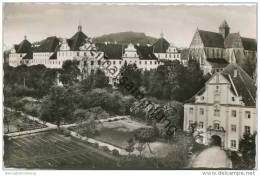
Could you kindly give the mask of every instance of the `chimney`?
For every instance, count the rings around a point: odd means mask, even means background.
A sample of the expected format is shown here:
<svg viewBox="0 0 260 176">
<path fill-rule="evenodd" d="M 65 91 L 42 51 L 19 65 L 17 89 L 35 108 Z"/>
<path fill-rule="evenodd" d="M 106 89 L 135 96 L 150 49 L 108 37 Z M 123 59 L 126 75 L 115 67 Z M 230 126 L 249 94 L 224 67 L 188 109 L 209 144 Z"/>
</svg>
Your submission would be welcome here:
<svg viewBox="0 0 260 176">
<path fill-rule="evenodd" d="M 27 40 L 27 36 L 25 34 L 24 39 L 25 40 Z"/>
<path fill-rule="evenodd" d="M 234 73 L 233 77 L 236 78 L 238 73 L 237 74 L 238 71 L 235 67 L 234 72 Z"/>
</svg>

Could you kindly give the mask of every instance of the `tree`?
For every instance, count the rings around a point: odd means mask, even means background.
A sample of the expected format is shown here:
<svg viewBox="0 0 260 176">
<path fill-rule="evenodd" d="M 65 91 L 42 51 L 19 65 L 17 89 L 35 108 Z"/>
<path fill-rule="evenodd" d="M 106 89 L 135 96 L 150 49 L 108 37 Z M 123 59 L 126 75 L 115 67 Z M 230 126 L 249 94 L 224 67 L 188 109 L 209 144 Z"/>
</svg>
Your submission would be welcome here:
<svg viewBox="0 0 260 176">
<path fill-rule="evenodd" d="M 41 113 L 40 118 L 44 121 L 55 122 L 58 127 L 59 128 L 62 121 L 71 121 L 73 116 L 74 106 L 72 99 L 71 100 L 72 93 L 67 90 L 66 88 L 57 86 L 53 86 L 55 87 L 52 87 L 49 94 L 44 100 L 41 107 Z"/>
<path fill-rule="evenodd" d="M 95 88 L 104 88 L 109 86 L 109 82 L 108 77 L 107 78 L 105 74 L 102 70 L 98 69 L 97 69 L 94 75 L 93 86 Z"/>
<path fill-rule="evenodd" d="M 127 141 L 128 143 L 125 149 L 128 153 L 128 156 L 130 156 L 130 155 L 134 150 L 134 148 L 135 142 L 133 138 L 131 138 Z"/>
<path fill-rule="evenodd" d="M 71 61 L 73 60 L 68 60 L 63 63 L 61 72 L 60 77 L 60 81 L 61 79 L 62 84 L 66 85 L 70 85 L 78 81 L 78 78 L 80 74 L 80 69 L 78 67 L 78 63 L 79 65 L 78 61 L 75 60 Z"/>
<path fill-rule="evenodd" d="M 253 134 L 251 134 L 245 133 L 239 143 L 239 151 L 242 155 L 242 167 L 244 167 L 239 169 L 253 169 L 255 168 L 256 144 L 256 132 Z"/>
<path fill-rule="evenodd" d="M 202 70 L 200 69 L 200 65 L 197 61 L 193 60 L 189 60 L 188 65 L 186 68 L 185 77 L 184 94 L 182 94 L 183 98 L 183 100 L 189 99 L 190 98 L 195 94 L 203 87 L 205 82 L 205 78 L 204 78 Z"/>
<path fill-rule="evenodd" d="M 139 152 L 140 157 L 142 153 L 145 148 L 145 143 L 139 142 L 136 148 Z"/>
<path fill-rule="evenodd" d="M 120 72 L 121 76 L 119 78 L 119 84 L 118 86 L 121 91 L 122 92 L 126 94 L 132 94 L 132 92 L 134 88 L 139 89 L 141 85 L 142 79 L 142 77 L 141 70 L 137 68 L 136 64 L 131 64 L 127 65 L 126 63 L 121 67 Z"/>
<path fill-rule="evenodd" d="M 156 132 L 154 128 L 144 127 L 145 128 L 140 128 L 136 130 L 135 135 L 135 139 L 140 142 L 142 143 L 146 143 L 149 149 L 150 153 L 152 153 L 152 151 L 149 144 L 152 142 L 154 142 L 158 136 L 158 134 L 156 134 Z"/>
</svg>

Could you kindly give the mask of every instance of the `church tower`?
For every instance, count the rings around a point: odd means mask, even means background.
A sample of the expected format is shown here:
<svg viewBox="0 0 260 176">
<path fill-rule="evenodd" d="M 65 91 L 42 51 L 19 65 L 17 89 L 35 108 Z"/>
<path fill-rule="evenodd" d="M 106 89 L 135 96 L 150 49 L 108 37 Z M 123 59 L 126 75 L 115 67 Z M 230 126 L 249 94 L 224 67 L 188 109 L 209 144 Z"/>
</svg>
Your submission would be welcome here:
<svg viewBox="0 0 260 176">
<path fill-rule="evenodd" d="M 230 28 L 226 21 L 227 20 L 224 20 L 219 27 L 219 33 L 223 36 L 224 40 L 228 35 L 230 31 Z"/>
</svg>

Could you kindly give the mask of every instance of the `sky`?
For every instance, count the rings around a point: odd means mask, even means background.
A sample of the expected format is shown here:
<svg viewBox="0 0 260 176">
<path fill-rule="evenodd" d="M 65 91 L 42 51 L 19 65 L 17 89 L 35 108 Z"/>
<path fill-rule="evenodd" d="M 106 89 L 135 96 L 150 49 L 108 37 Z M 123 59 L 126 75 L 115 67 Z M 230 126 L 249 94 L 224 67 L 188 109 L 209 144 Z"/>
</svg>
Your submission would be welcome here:
<svg viewBox="0 0 260 176">
<path fill-rule="evenodd" d="M 99 36 L 105 34 L 128 31 L 143 32 L 147 35 L 159 38 L 162 31 L 165 37 L 169 42 L 173 43 L 178 47 L 188 47 L 197 28 L 211 31 L 218 32 L 218 27 L 225 18 L 231 29 L 231 32 L 238 32 L 245 37 L 256 38 L 256 5 L 209 5 L 205 6 L 199 5 L 139 5 L 127 4 L 129 5 L 90 4 L 80 3 L 82 4 L 48 3 L 9 3 L 4 5 L 3 24 L 4 36 L 4 48 L 10 48 L 14 44 L 20 43 L 23 40 L 25 35 L 30 42 L 39 41 L 49 36 L 53 36 L 69 38 L 77 32 L 77 27 L 80 22 L 83 32 L 90 37 Z"/>
</svg>

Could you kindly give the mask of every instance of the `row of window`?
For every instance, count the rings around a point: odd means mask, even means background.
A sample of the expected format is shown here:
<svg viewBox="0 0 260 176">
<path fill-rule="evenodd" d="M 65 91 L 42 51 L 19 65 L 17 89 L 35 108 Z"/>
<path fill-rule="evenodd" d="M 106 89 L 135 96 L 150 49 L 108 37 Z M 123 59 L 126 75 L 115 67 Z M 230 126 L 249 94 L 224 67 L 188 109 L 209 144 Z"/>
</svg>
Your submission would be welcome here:
<svg viewBox="0 0 260 176">
<path fill-rule="evenodd" d="M 38 60 L 32 59 L 31 63 L 40 64 L 59 64 L 60 66 L 61 62 L 62 61 L 52 60 Z"/>
<path fill-rule="evenodd" d="M 251 133 L 250 128 L 251 130 L 250 126 L 244 126 L 244 131 L 246 134 L 250 134 Z M 237 130 L 236 125 L 232 124 L 231 124 L 231 130 L 232 132 L 236 132 L 237 131 L 236 128 Z"/>
<path fill-rule="evenodd" d="M 165 57 L 163 57 L 163 55 L 158 54 L 158 58 L 176 58 L 176 59 L 180 58 L 180 54 L 165 54 Z"/>
<path fill-rule="evenodd" d="M 220 109 L 216 109 L 218 108 L 214 109 L 214 116 L 215 116 L 219 117 L 220 115 Z M 251 112 L 249 111 L 245 111 L 245 118 L 250 119 L 251 117 Z M 237 117 L 237 112 L 236 110 L 232 110 L 231 112 L 231 116 L 233 117 Z M 199 108 L 199 113 L 200 115 L 204 115 L 204 108 Z M 190 107 L 189 112 L 191 114 L 193 114 L 193 109 L 194 111 L 193 107 Z"/>
<path fill-rule="evenodd" d="M 251 134 L 251 130 L 250 126 L 244 126 L 244 132 L 247 134 Z M 217 122 L 216 121 L 213 125 L 213 128 L 217 130 L 221 129 L 220 128 L 220 124 Z M 236 132 L 237 130 L 236 125 L 232 124 L 231 125 L 231 132 Z M 200 121 L 198 124 L 198 128 L 202 128 L 200 129 L 204 128 L 204 122 Z M 189 120 L 189 126 L 190 128 L 193 123 L 193 121 L 191 120 Z"/>
</svg>

